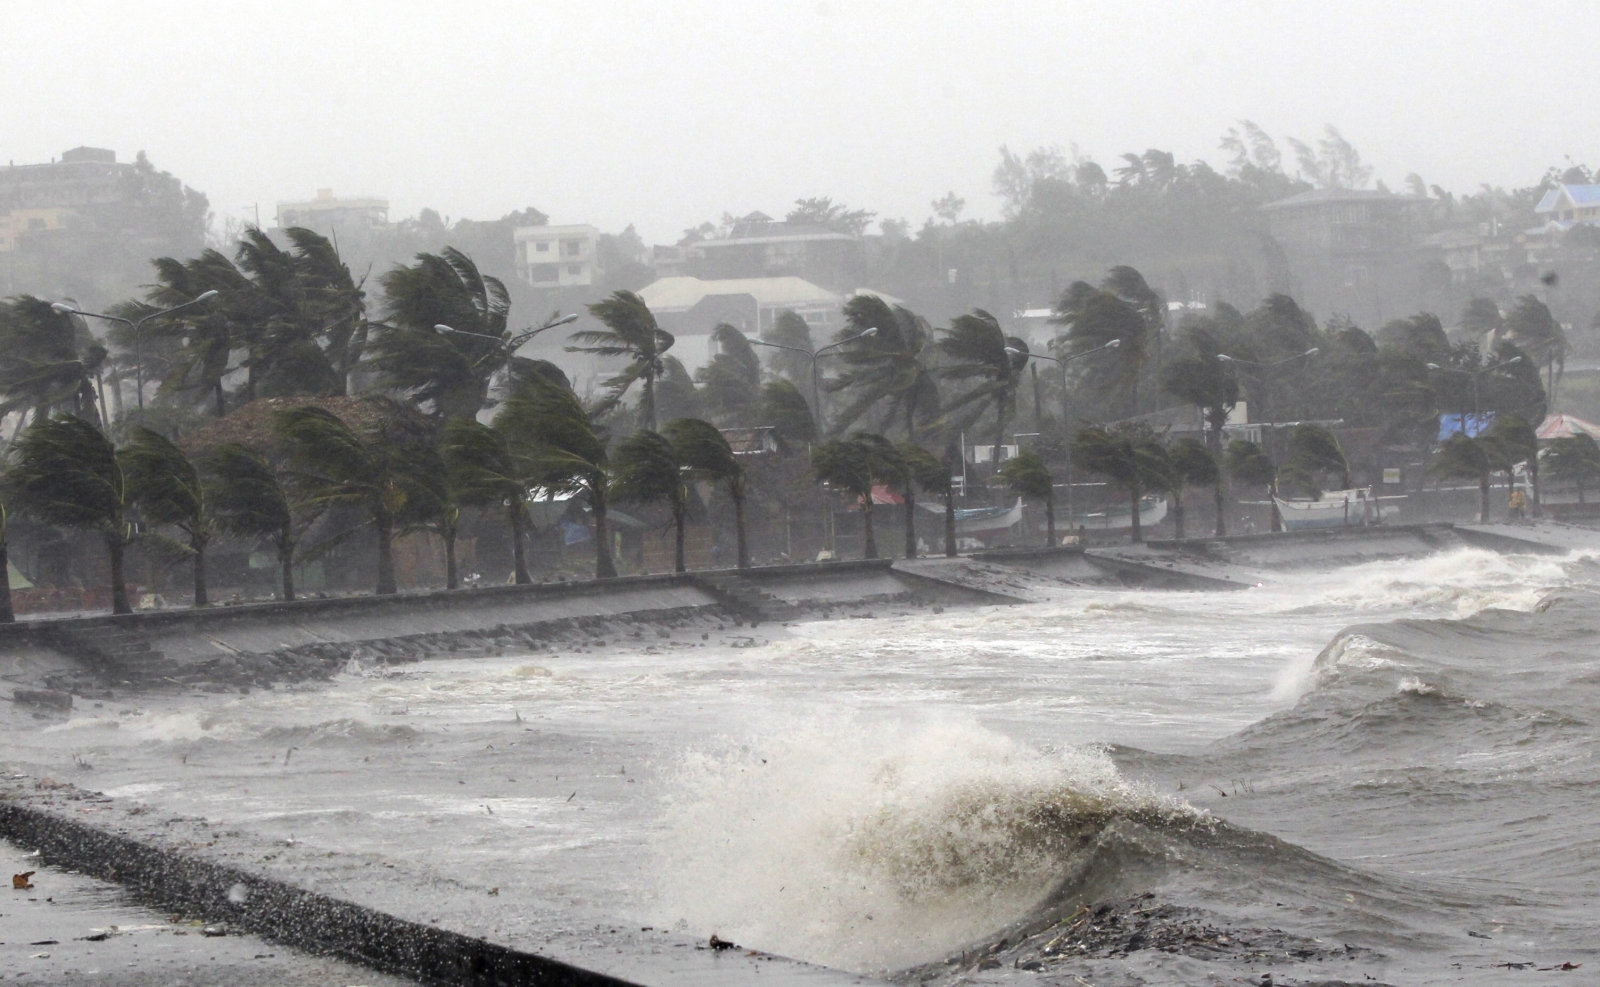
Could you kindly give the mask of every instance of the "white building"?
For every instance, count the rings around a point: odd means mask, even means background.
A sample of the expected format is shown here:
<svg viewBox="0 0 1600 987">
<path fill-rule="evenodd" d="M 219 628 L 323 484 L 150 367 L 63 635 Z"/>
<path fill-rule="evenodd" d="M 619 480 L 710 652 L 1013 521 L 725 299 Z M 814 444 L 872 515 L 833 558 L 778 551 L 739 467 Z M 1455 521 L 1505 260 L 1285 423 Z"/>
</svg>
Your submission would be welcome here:
<svg viewBox="0 0 1600 987">
<path fill-rule="evenodd" d="M 518 227 L 514 232 L 515 252 L 518 273 L 524 282 L 538 288 L 555 288 L 593 285 L 598 274 L 597 248 L 600 231 L 594 226 L 578 225 Z"/>
<path fill-rule="evenodd" d="M 301 227 L 314 230 L 325 235 L 338 231 L 352 232 L 356 230 L 371 229 L 387 225 L 388 200 L 376 197 L 336 198 L 331 188 L 317 189 L 316 197 L 312 201 L 278 202 L 276 219 L 278 228 Z"/>
</svg>

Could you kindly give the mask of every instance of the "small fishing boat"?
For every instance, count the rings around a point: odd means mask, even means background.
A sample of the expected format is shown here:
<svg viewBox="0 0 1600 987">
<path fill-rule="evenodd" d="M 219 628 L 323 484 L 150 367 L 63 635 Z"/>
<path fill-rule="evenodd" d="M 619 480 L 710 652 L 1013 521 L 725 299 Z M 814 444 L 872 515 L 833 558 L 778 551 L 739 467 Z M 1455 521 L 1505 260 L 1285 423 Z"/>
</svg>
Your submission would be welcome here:
<svg viewBox="0 0 1600 987">
<path fill-rule="evenodd" d="M 1080 527 L 1096 530 L 1108 530 L 1129 529 L 1132 525 L 1131 510 L 1125 505 L 1113 505 L 1103 510 L 1071 514 L 1066 520 L 1068 527 L 1075 529 Z M 1152 496 L 1141 497 L 1139 517 L 1141 528 L 1154 526 L 1163 520 L 1169 511 L 1167 498 Z"/>
<path fill-rule="evenodd" d="M 1317 500 L 1288 500 L 1274 498 L 1286 531 L 1370 525 L 1381 521 L 1380 498 L 1374 496 L 1371 487 L 1322 492 Z"/>
<path fill-rule="evenodd" d="M 1019 497 L 1013 507 L 988 507 L 956 510 L 955 515 L 956 534 L 964 535 L 1008 529 L 1022 520 L 1023 502 Z M 943 516 L 945 509 L 943 505 L 919 502 L 918 506 L 927 511 Z"/>
</svg>

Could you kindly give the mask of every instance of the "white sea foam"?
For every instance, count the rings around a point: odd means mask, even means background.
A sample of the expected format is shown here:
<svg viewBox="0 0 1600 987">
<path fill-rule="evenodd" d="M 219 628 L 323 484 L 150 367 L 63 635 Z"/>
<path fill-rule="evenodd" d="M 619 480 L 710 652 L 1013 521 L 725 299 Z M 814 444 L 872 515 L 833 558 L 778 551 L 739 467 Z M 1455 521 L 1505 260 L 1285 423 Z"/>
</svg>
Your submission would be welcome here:
<svg viewBox="0 0 1600 987">
<path fill-rule="evenodd" d="M 1119 815 L 1203 818 L 1187 805 L 1130 785 L 1101 750 L 1076 748 L 1044 754 L 968 721 L 946 719 L 874 724 L 852 719 L 811 720 L 734 750 L 691 753 L 679 766 L 665 813 L 665 831 L 657 846 L 661 887 L 657 918 L 686 921 L 697 934 L 712 933 L 822 963 L 864 971 L 895 968 L 944 955 L 1029 912 L 1060 879 L 1077 851 Z"/>
</svg>

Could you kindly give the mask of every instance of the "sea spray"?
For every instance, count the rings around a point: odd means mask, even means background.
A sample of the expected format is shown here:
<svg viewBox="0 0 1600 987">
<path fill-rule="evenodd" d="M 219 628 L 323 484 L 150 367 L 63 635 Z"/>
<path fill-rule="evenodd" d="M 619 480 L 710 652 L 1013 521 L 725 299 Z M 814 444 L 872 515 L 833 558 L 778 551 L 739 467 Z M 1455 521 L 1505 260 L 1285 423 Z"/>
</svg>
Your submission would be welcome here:
<svg viewBox="0 0 1600 987">
<path fill-rule="evenodd" d="M 809 719 L 745 744 L 688 754 L 670 779 L 658 854 L 661 917 L 752 946 L 862 971 L 893 969 L 941 956 L 1024 916 L 1050 894 L 1107 827 L 1122 818 L 1192 823 L 1203 817 L 1185 804 L 1128 783 L 1101 749 L 1074 748 L 1042 752 L 967 720 L 949 718 L 871 722 L 857 717 Z"/>
</svg>

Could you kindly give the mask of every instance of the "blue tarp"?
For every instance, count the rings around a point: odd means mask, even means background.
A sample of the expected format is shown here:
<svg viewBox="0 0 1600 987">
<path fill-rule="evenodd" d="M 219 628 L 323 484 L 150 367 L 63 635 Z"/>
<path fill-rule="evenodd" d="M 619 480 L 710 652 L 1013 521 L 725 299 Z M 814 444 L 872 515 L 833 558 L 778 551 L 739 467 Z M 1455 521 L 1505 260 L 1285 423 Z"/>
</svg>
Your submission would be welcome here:
<svg viewBox="0 0 1600 987">
<path fill-rule="evenodd" d="M 1465 434 L 1469 437 L 1476 437 L 1487 430 L 1494 420 L 1495 413 L 1490 412 L 1482 413 L 1453 413 L 1441 414 L 1439 426 L 1438 441 L 1443 442 L 1458 434 Z"/>
</svg>

